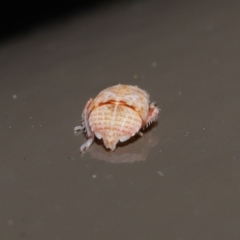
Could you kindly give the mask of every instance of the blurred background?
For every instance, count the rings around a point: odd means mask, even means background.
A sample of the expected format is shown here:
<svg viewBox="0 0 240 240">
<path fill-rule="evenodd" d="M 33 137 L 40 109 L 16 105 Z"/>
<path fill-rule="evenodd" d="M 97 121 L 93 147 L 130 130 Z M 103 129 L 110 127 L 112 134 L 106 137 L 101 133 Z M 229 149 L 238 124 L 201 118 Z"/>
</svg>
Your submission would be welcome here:
<svg viewBox="0 0 240 240">
<path fill-rule="evenodd" d="M 104 0 L 100 1 L 90 0 L 89 1 L 83 0 L 79 0 L 78 2 L 70 1 L 64 1 L 59 4 L 52 2 L 47 1 L 35 4 L 29 3 L 17 3 L 13 4 L 5 2 L 3 5 L 4 12 L 0 15 L 1 23 L 1 39 L 7 39 L 18 36 L 26 34 L 39 28 L 43 28 L 55 23 L 58 24 L 65 21 L 70 18 L 81 15 L 85 13 L 87 14 L 93 11 L 108 5 L 114 4 L 118 1 L 112 1 Z"/>
<path fill-rule="evenodd" d="M 10 3 L 3 6 L 1 15 L 0 58 L 0 239 L 7 240 L 23 239 L 36 240 L 94 239 L 117 240 L 185 240 L 240 239 L 239 225 L 240 221 L 240 154 L 239 145 L 240 99 L 239 95 L 240 57 L 240 2 L 235 0 L 185 1 L 130 0 L 126 1 L 88 1 L 52 3 L 46 2 L 26 4 L 20 3 L 16 4 Z M 144 132 L 144 138 L 134 138 L 123 144 L 119 144 L 114 154 L 106 150 L 101 141 L 96 141 L 85 154 L 79 154 L 79 147 L 87 140 L 83 133 L 74 137 L 73 128 L 81 123 L 81 114 L 86 102 L 105 88 L 119 83 L 135 85 L 149 92 L 151 101 L 156 101 L 161 111 L 157 122 Z"/>
</svg>

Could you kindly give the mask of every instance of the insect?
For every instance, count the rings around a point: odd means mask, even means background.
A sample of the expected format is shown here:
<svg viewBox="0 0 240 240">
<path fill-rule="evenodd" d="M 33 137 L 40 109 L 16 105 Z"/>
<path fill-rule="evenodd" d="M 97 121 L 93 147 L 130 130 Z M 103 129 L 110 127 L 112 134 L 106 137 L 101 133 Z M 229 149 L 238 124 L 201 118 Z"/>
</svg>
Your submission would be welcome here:
<svg viewBox="0 0 240 240">
<path fill-rule="evenodd" d="M 90 147 L 94 140 L 95 136 L 99 139 L 103 140 L 104 145 L 112 151 L 114 151 L 118 142 L 123 142 L 137 134 L 143 137 L 143 134 L 140 130 L 150 125 L 157 118 L 159 111 L 155 102 L 151 103 L 150 104 L 149 95 L 146 91 L 141 89 L 136 86 L 124 85 L 119 84 L 105 89 L 98 94 L 95 99 L 90 99 L 87 103 L 82 114 L 82 126 L 77 126 L 73 129 L 75 133 L 81 130 L 86 130 L 87 141 L 80 147 L 80 152 L 82 152 Z"/>
</svg>

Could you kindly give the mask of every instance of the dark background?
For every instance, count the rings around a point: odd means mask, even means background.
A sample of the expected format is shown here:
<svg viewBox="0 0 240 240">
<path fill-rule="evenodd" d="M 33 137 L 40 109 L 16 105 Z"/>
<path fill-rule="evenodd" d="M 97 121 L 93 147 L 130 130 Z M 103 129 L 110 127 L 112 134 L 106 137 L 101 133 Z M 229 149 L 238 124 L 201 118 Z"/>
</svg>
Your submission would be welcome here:
<svg viewBox="0 0 240 240">
<path fill-rule="evenodd" d="M 106 0 L 99 1 L 93 0 L 80 0 L 78 1 L 62 1 L 59 3 L 52 1 L 46 1 L 30 3 L 21 2 L 11 3 L 6 2 L 2 4 L 2 13 L 0 17 L 1 23 L 1 40 L 7 40 L 13 37 L 20 35 L 26 34 L 34 30 L 51 24 L 63 22 L 68 19 L 73 17 L 86 14 L 90 14 L 103 8 L 116 4 L 127 4 L 128 1 L 122 1 L 114 0 L 116 1 Z"/>
</svg>

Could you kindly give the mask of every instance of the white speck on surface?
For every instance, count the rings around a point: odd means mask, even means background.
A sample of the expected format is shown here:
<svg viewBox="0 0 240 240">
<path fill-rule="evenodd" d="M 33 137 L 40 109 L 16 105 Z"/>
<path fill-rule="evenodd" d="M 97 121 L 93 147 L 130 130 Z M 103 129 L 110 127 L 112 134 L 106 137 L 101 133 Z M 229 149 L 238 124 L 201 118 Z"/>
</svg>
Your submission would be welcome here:
<svg viewBox="0 0 240 240">
<path fill-rule="evenodd" d="M 187 131 L 185 136 L 188 136 L 189 132 L 188 133 Z"/>
<path fill-rule="evenodd" d="M 9 225 L 12 225 L 13 224 L 13 220 L 11 219 L 9 219 L 8 222 Z"/>
<path fill-rule="evenodd" d="M 30 116 L 29 119 L 32 119 L 32 116 Z"/>
<path fill-rule="evenodd" d="M 180 91 L 178 91 L 178 95 L 181 96 L 182 94 L 182 92 Z"/>
<path fill-rule="evenodd" d="M 17 99 L 17 95 L 15 94 L 13 94 L 12 97 L 13 99 Z"/>
<path fill-rule="evenodd" d="M 159 150 L 159 152 L 162 152 L 162 150 Z"/>
<path fill-rule="evenodd" d="M 11 127 L 13 126 L 9 126 L 9 129 L 13 128 Z"/>
<path fill-rule="evenodd" d="M 97 175 L 93 174 L 95 175 L 92 175 L 92 177 L 93 179 L 97 178 Z"/>
<path fill-rule="evenodd" d="M 162 178 L 164 175 L 161 171 L 157 171 L 158 175 L 160 175 Z"/>
<path fill-rule="evenodd" d="M 132 77 L 135 79 L 139 78 L 138 77 L 138 75 L 136 74 Z"/>
<path fill-rule="evenodd" d="M 35 125 L 30 126 L 33 128 L 34 126 Z"/>
<path fill-rule="evenodd" d="M 151 66 L 152 64 L 152 67 L 156 67 L 157 65 L 157 63 L 156 62 L 152 62 Z"/>
<path fill-rule="evenodd" d="M 207 129 L 205 128 L 204 126 L 203 130 Z"/>
</svg>

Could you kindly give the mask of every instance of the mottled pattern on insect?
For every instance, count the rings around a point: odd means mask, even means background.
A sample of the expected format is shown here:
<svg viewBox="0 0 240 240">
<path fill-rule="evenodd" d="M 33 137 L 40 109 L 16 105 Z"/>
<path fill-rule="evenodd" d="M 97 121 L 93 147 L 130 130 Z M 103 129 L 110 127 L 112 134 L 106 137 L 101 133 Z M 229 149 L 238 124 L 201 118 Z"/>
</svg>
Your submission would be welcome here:
<svg viewBox="0 0 240 240">
<path fill-rule="evenodd" d="M 118 142 L 123 142 L 137 134 L 143 137 L 143 133 L 139 131 L 150 125 L 158 117 L 159 110 L 156 106 L 156 103 L 150 103 L 149 94 L 136 86 L 124 85 L 119 84 L 108 88 L 99 93 L 95 99 L 90 99 L 87 103 L 83 111 L 82 118 L 82 126 L 77 126 L 73 129 L 75 133 L 81 130 L 85 130 L 88 139 L 80 148 L 81 153 L 86 149 L 88 149 L 94 140 L 95 136 L 99 139 L 103 140 L 104 145 L 112 151 L 114 151 Z"/>
</svg>

